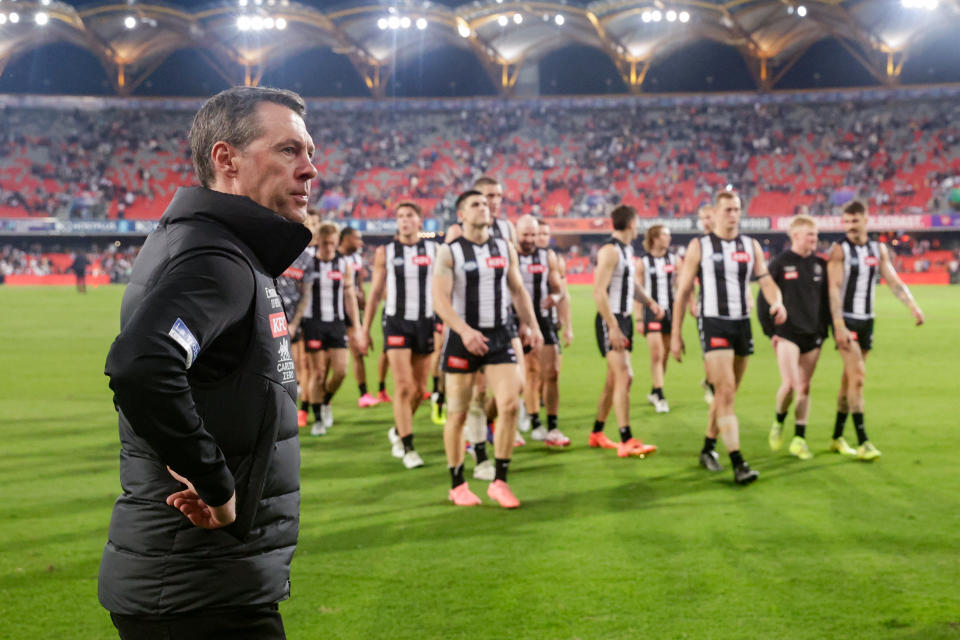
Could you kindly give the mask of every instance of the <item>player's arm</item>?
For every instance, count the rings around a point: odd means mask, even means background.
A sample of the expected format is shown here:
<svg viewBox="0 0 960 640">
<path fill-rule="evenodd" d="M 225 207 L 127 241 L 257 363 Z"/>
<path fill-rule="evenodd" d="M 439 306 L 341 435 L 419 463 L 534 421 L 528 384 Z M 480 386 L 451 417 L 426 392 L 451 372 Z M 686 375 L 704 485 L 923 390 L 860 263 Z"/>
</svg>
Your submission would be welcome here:
<svg viewBox="0 0 960 640">
<path fill-rule="evenodd" d="M 765 295 L 762 290 L 758 294 L 756 307 L 759 323 L 764 334 L 768 337 L 774 338 L 775 327 L 773 319 L 770 312 L 770 306 Z M 772 259 L 768 266 L 770 276 L 777 285 L 781 287 L 782 279 L 782 268 L 781 264 L 783 254 Z"/>
<path fill-rule="evenodd" d="M 445 235 L 444 239 L 444 243 L 448 244 L 454 241 L 463 235 L 462 228 L 459 223 L 453 223 L 448 229 Z"/>
<path fill-rule="evenodd" d="M 754 274 L 758 281 L 763 297 L 770 306 L 769 315 L 773 316 L 775 325 L 783 324 L 787 318 L 786 308 L 783 303 L 781 290 L 770 273 L 760 244 L 757 240 L 753 240 L 755 257 L 754 264 Z"/>
<path fill-rule="evenodd" d="M 534 350 L 543 345 L 543 337 L 537 321 L 537 313 L 534 309 L 532 301 L 523 283 L 518 264 L 517 252 L 513 245 L 508 245 L 510 263 L 507 272 L 507 284 L 511 294 L 513 303 L 522 323 L 526 324 L 530 330 L 530 339 L 529 344 Z"/>
<path fill-rule="evenodd" d="M 689 244 L 683 261 L 676 279 L 676 291 L 672 321 L 672 336 L 680 336 L 685 311 L 688 303 L 688 299 L 691 295 L 700 259 L 700 243 L 698 238 L 694 238 Z"/>
<path fill-rule="evenodd" d="M 136 434 L 156 453 L 161 463 L 189 482 L 193 490 L 179 491 L 178 481 L 170 478 L 168 503 L 182 511 L 195 525 L 210 528 L 222 527 L 235 521 L 235 481 L 217 442 L 206 429 L 196 407 L 188 378 L 188 370 L 204 357 L 206 348 L 222 334 L 245 320 L 255 295 L 255 282 L 248 266 L 239 259 L 226 254 L 188 256 L 174 264 L 147 293 L 110 348 L 105 367 L 115 404 Z"/>
<path fill-rule="evenodd" d="M 608 244 L 601 247 L 597 256 L 597 264 L 594 277 L 594 299 L 597 310 L 607 327 L 611 347 L 615 350 L 620 351 L 626 348 L 627 341 L 626 337 L 622 332 L 610 306 L 608 290 L 614 270 L 618 262 L 618 250 L 612 245 Z"/>
<path fill-rule="evenodd" d="M 644 281 L 645 268 L 642 260 L 637 260 L 635 283 L 634 298 L 636 302 L 643 306 L 649 307 L 657 319 L 664 317 L 664 311 L 656 300 L 649 296 L 642 284 Z M 637 312 L 642 314 L 642 308 Z"/>
<path fill-rule="evenodd" d="M 452 252 L 447 244 L 438 245 L 433 280 L 433 296 L 435 313 L 442 321 L 446 327 L 458 334 L 467 350 L 476 355 L 484 355 L 488 350 L 487 344 L 488 340 L 481 332 L 470 327 L 463 318 L 459 316 L 452 304 L 452 296 L 454 280 Z"/>
<path fill-rule="evenodd" d="M 290 335 L 294 336 L 302 321 L 303 316 L 312 301 L 312 288 L 308 270 L 304 268 L 304 273 L 298 286 L 300 297 L 288 327 Z"/>
<path fill-rule="evenodd" d="M 827 266 L 828 286 L 828 299 L 835 340 L 839 349 L 849 349 L 850 337 L 843 316 L 843 290 L 844 268 L 844 253 L 840 244 L 835 243 L 831 248 L 828 258 Z"/>
<path fill-rule="evenodd" d="M 880 243 L 880 249 L 881 257 L 880 272 L 890 289 L 898 300 L 906 306 L 914 317 L 918 327 L 924 323 L 924 314 L 917 304 L 906 284 L 902 282 L 890 258 L 886 244 Z"/>
<path fill-rule="evenodd" d="M 573 339 L 573 333 L 570 315 L 570 302 L 565 280 L 563 276 L 563 267 L 559 258 L 553 250 L 548 250 L 548 262 L 550 277 L 549 285 L 552 292 L 551 296 L 555 305 L 557 306 L 560 323 L 563 331 L 565 346 L 569 346 Z"/>
<path fill-rule="evenodd" d="M 386 282 L 385 246 L 377 247 L 375 254 L 370 295 L 364 310 L 363 333 L 370 342 L 370 334 L 373 320 L 383 296 Z"/>
<path fill-rule="evenodd" d="M 353 327 L 347 331 L 353 334 L 352 337 L 360 352 L 365 354 L 367 346 L 365 343 L 365 336 L 361 333 L 360 318 L 356 294 L 356 289 L 353 284 L 354 278 L 354 270 L 352 265 L 347 263 L 344 279 L 344 301 L 345 311 L 352 323 Z"/>
</svg>

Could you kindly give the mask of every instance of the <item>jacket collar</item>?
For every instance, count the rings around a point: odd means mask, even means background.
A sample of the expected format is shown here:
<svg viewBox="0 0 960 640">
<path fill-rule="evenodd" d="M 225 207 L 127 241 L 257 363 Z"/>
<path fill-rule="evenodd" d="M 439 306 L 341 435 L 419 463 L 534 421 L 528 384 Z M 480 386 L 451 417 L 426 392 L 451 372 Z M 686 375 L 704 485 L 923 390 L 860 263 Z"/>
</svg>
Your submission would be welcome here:
<svg viewBox="0 0 960 640">
<path fill-rule="evenodd" d="M 177 222 L 197 219 L 211 221 L 225 227 L 251 249 L 272 277 L 277 277 L 285 271 L 307 246 L 313 236 L 304 225 L 287 220 L 271 210 L 263 207 L 247 197 L 228 194 L 201 187 L 184 187 L 178 189 L 162 218 L 161 224 L 172 224 Z"/>
</svg>

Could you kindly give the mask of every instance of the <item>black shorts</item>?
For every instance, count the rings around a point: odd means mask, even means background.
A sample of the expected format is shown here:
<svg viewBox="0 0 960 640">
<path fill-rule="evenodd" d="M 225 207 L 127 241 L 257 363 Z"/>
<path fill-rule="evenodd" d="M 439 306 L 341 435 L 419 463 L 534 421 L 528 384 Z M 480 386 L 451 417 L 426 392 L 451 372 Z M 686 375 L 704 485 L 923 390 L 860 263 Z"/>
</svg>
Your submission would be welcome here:
<svg viewBox="0 0 960 640">
<path fill-rule="evenodd" d="M 557 328 L 550 318 L 538 317 L 538 326 L 544 338 L 544 346 L 550 346 L 557 345 L 559 348 L 559 342 Z M 524 346 L 523 349 L 524 354 L 530 353 L 531 349 L 529 346 Z"/>
<path fill-rule="evenodd" d="M 847 328 L 850 332 L 851 339 L 857 341 L 862 352 L 867 352 L 872 349 L 874 326 L 874 319 L 870 319 L 862 320 L 844 317 L 844 322 Z"/>
<path fill-rule="evenodd" d="M 774 330 L 775 335 L 785 340 L 787 340 L 797 345 L 802 355 L 821 347 L 823 341 L 823 337 L 818 335 L 800 334 L 796 334 L 780 326 Z"/>
<path fill-rule="evenodd" d="M 643 312 L 643 334 L 646 335 L 649 333 L 661 333 L 670 335 L 672 327 L 672 313 L 670 309 L 664 308 L 664 316 L 658 320 L 652 310 L 645 306 Z"/>
<path fill-rule="evenodd" d="M 738 320 L 704 317 L 700 323 L 700 335 L 701 345 L 704 353 L 715 350 L 732 349 L 737 356 L 748 356 L 753 354 L 753 344 L 751 324 L 749 318 Z"/>
<path fill-rule="evenodd" d="M 487 365 L 517 363 L 517 356 L 512 344 L 513 337 L 507 327 L 496 329 L 480 329 L 481 333 L 488 338 L 488 352 L 482 356 L 477 356 L 469 352 L 464 345 L 459 334 L 451 330 L 447 331 L 443 347 L 442 364 L 443 371 L 451 373 L 472 373 Z"/>
<path fill-rule="evenodd" d="M 312 319 L 303 320 L 302 327 L 306 351 L 311 352 L 334 349 L 343 349 L 347 348 L 346 327 L 343 321 L 326 322 Z"/>
<path fill-rule="evenodd" d="M 433 354 L 434 346 L 434 322 L 432 318 L 416 321 L 388 316 L 384 316 L 382 323 L 384 342 L 384 351 L 395 349 L 410 349 L 414 354 L 423 355 Z"/>
<path fill-rule="evenodd" d="M 606 323 L 598 312 L 595 321 L 596 339 L 601 354 L 604 358 L 611 349 L 609 341 L 608 330 Z M 633 319 L 632 315 L 621 315 L 615 314 L 616 319 L 620 329 L 627 339 L 626 351 L 632 352 L 633 340 Z"/>
</svg>

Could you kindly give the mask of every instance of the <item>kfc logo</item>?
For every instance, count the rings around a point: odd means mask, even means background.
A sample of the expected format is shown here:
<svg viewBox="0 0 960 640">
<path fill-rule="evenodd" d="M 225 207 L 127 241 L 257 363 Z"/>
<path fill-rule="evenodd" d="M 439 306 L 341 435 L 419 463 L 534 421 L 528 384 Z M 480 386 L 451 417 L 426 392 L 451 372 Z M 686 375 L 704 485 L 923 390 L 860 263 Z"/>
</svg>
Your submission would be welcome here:
<svg viewBox="0 0 960 640">
<path fill-rule="evenodd" d="M 791 271 L 793 272 L 785 272 L 784 275 L 784 279 L 787 280 L 793 280 L 798 279 L 799 275 L 800 274 L 796 271 Z"/>
<path fill-rule="evenodd" d="M 867 256 L 864 260 L 865 265 L 869 267 L 877 267 L 879 263 L 878 257 L 874 256 Z"/>
<path fill-rule="evenodd" d="M 322 341 L 317 339 L 307 340 L 306 344 L 307 348 L 311 350 L 318 350 L 322 348 Z"/>
<path fill-rule="evenodd" d="M 726 338 L 718 337 L 711 337 L 710 342 L 710 346 L 713 348 L 726 348 L 730 346 L 729 342 Z"/>
<path fill-rule="evenodd" d="M 273 337 L 276 338 L 288 335 L 288 329 L 285 314 L 281 312 L 281 313 L 270 314 L 268 317 L 271 331 Z"/>
<path fill-rule="evenodd" d="M 675 265 L 671 264 L 668 264 L 664 265 L 663 270 L 666 273 L 671 273 L 675 272 L 676 268 Z"/>
<path fill-rule="evenodd" d="M 394 347 L 401 347 L 405 346 L 405 336 L 399 335 L 392 335 L 387 337 L 387 345 Z"/>
<path fill-rule="evenodd" d="M 431 256 L 426 255 L 417 255 L 412 257 L 411 262 L 415 265 L 419 267 L 429 266 L 432 262 Z"/>
<path fill-rule="evenodd" d="M 328 279 L 335 280 L 342 280 L 344 276 L 342 272 L 338 270 L 333 270 L 327 273 Z"/>
<path fill-rule="evenodd" d="M 648 325 L 648 330 L 651 331 L 661 331 L 663 325 L 659 322 L 649 322 Z"/>
<path fill-rule="evenodd" d="M 732 254 L 731 257 L 734 262 L 745 263 L 750 261 L 750 254 L 744 251 L 737 251 Z"/>
<path fill-rule="evenodd" d="M 546 265 L 540 264 L 528 264 L 527 269 L 528 273 L 535 274 L 541 274 L 545 273 L 547 269 Z"/>
<path fill-rule="evenodd" d="M 506 268 L 508 262 L 506 257 L 500 256 L 491 256 L 486 259 L 487 266 L 491 268 L 498 269 Z"/>
</svg>

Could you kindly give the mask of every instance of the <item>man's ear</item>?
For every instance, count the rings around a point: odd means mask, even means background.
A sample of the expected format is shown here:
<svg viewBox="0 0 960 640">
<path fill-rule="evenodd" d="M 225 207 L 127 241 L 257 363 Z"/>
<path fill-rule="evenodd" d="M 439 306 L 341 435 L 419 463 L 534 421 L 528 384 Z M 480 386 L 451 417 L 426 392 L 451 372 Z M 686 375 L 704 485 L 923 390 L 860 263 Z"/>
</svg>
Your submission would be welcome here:
<svg viewBox="0 0 960 640">
<path fill-rule="evenodd" d="M 222 140 L 215 143 L 211 150 L 211 158 L 213 165 L 214 173 L 219 176 L 223 176 L 229 179 L 235 178 L 238 172 L 238 168 L 236 163 L 238 152 L 235 147 Z"/>
</svg>

